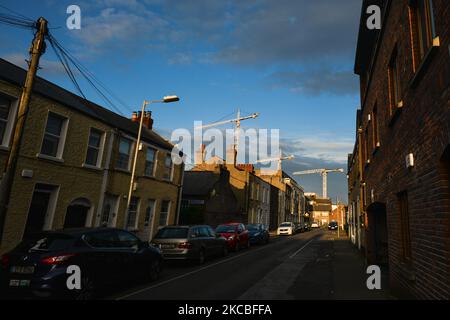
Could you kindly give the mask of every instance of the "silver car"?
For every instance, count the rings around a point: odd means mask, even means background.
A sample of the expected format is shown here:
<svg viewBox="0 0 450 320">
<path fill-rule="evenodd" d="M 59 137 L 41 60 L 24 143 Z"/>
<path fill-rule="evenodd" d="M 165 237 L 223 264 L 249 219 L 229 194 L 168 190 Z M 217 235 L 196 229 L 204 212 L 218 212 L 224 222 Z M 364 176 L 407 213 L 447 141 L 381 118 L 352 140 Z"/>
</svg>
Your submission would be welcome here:
<svg viewBox="0 0 450 320">
<path fill-rule="evenodd" d="M 167 226 L 160 229 L 152 241 L 152 244 L 160 248 L 164 259 L 169 260 L 192 260 L 196 261 L 200 264 L 204 263 L 207 258 L 214 256 L 226 256 L 228 253 L 226 239 L 216 234 L 210 226 L 204 225 L 197 225 L 193 226 Z"/>
</svg>

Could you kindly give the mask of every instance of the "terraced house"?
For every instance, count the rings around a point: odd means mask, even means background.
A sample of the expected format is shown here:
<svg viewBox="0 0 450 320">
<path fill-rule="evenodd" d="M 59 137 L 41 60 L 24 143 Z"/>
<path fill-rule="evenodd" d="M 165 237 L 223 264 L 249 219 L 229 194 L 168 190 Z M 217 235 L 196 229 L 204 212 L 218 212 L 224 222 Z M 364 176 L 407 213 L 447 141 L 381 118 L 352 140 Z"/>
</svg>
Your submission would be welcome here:
<svg viewBox="0 0 450 320">
<path fill-rule="evenodd" d="M 172 145 L 153 131 L 151 114 L 134 115 L 132 121 L 73 94 L 41 78 L 37 78 L 33 92 L 13 184 L 10 202 L 5 220 L 0 252 L 5 252 L 17 244 L 25 235 L 37 231 L 68 227 L 114 226 L 134 231 L 143 239 L 150 239 L 160 226 L 174 223 L 178 212 L 182 178 L 184 170 L 182 166 L 174 165 L 171 160 Z M 4 166 L 11 141 L 12 126 L 25 77 L 26 71 L 0 58 L 0 165 Z M 129 211 L 126 207 L 130 181 L 130 170 L 135 148 L 139 148 L 135 180 Z M 142 144 L 136 146 L 139 116 L 145 117 Z"/>
<path fill-rule="evenodd" d="M 366 0 L 363 4 L 354 71 L 360 76 L 361 100 L 361 115 L 358 127 L 357 145 L 355 149 L 358 154 L 354 157 L 360 163 L 351 165 L 352 170 L 359 170 L 351 177 L 360 179 L 349 184 L 351 188 L 359 187 L 359 192 L 349 189 L 349 203 L 361 204 L 359 213 L 364 216 L 365 248 L 368 264 L 388 264 L 390 285 L 393 293 L 400 296 L 427 299 L 450 299 L 450 90 L 450 0 L 418 0 L 372 1 Z M 383 7 L 382 30 L 369 30 L 366 26 L 366 8 L 374 3 Z"/>
</svg>

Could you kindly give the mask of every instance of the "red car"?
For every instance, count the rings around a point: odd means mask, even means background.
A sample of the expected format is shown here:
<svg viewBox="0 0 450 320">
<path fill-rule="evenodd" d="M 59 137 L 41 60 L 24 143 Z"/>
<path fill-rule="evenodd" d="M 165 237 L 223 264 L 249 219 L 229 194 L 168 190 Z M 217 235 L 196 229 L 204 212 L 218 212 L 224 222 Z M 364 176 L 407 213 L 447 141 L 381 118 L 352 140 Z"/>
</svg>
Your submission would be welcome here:
<svg viewBox="0 0 450 320">
<path fill-rule="evenodd" d="M 216 233 L 223 237 L 227 240 L 228 248 L 231 250 L 238 251 L 242 248 L 249 248 L 250 244 L 249 239 L 249 234 L 244 224 L 240 223 L 228 223 L 219 225 L 216 229 Z"/>
</svg>

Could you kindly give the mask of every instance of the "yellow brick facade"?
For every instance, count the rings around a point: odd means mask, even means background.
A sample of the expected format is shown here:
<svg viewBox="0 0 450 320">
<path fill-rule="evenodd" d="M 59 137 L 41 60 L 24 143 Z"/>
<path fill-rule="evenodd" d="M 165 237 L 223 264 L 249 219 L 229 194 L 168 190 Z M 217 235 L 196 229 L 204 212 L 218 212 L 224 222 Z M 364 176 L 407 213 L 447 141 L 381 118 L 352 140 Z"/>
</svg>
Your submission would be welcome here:
<svg viewBox="0 0 450 320">
<path fill-rule="evenodd" d="M 0 253 L 10 250 L 22 239 L 35 186 L 39 183 L 57 186 L 54 213 L 47 211 L 48 221 L 46 229 L 63 228 L 68 206 L 76 199 L 86 199 L 91 205 L 86 221 L 86 226 L 99 226 L 103 204 L 104 191 L 116 196 L 119 202 L 114 226 L 123 228 L 125 223 L 127 197 L 130 180 L 130 171 L 115 170 L 120 136 L 124 134 L 112 125 L 89 116 L 73 108 L 39 95 L 33 94 L 25 127 L 16 170 L 0 248 Z M 133 195 L 142 199 L 137 218 L 137 234 L 143 233 L 146 204 L 147 199 L 156 200 L 153 222 L 152 235 L 158 230 L 160 207 L 163 200 L 171 201 L 168 224 L 175 223 L 178 204 L 179 190 L 183 172 L 183 166 L 173 166 L 172 181 L 162 179 L 165 154 L 170 151 L 151 145 L 158 151 L 154 178 L 143 177 L 146 148 L 152 141 L 143 141 L 143 151 L 139 151 L 136 174 L 138 186 Z M 39 156 L 49 111 L 67 118 L 67 131 L 61 159 L 50 159 Z M 104 132 L 101 165 L 97 168 L 84 166 L 91 127 Z M 21 88 L 0 79 L 0 95 L 18 100 L 21 93 Z M 4 168 L 9 148 L 0 147 L 0 165 Z M 33 173 L 31 177 L 22 177 L 23 169 Z M 133 149 L 129 158 L 130 163 L 134 155 Z M 134 139 L 128 132 L 127 137 Z"/>
</svg>

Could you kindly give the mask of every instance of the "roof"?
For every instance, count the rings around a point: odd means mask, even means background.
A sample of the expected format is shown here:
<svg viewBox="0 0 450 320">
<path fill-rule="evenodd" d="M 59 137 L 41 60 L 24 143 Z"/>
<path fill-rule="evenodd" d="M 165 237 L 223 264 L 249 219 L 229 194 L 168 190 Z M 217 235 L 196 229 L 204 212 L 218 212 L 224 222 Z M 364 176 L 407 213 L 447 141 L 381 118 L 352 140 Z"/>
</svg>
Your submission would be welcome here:
<svg viewBox="0 0 450 320">
<path fill-rule="evenodd" d="M 120 130 L 134 136 L 138 136 L 139 123 L 133 122 L 129 119 L 111 111 L 95 103 L 85 99 L 42 78 L 36 77 L 34 85 L 33 92 L 60 103 L 66 106 Z M 5 60 L 0 58 L 0 79 L 19 86 L 23 86 L 26 76 L 27 71 Z M 143 128 L 142 135 L 142 140 L 168 150 L 172 150 L 173 146 L 172 144 L 150 129 Z"/>
<path fill-rule="evenodd" d="M 210 171 L 185 171 L 184 175 L 183 186 L 183 195 L 194 196 L 204 196 L 208 195 L 211 190 L 214 186 L 220 179 L 220 174 Z"/>
</svg>

